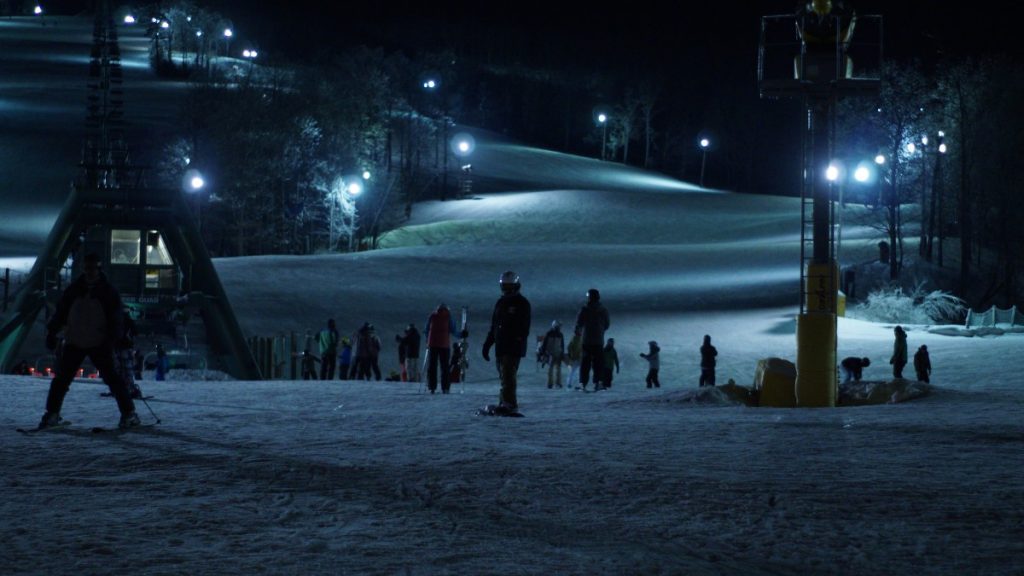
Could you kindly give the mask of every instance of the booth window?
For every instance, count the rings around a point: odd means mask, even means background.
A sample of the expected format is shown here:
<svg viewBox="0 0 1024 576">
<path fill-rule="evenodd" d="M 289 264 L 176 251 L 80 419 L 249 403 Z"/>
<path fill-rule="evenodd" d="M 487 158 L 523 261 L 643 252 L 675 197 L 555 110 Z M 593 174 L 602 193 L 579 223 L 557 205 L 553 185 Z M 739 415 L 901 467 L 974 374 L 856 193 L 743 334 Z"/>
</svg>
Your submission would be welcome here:
<svg viewBox="0 0 1024 576">
<path fill-rule="evenodd" d="M 165 243 L 161 235 L 158 231 L 151 230 L 146 233 L 146 263 L 149 265 L 159 266 L 166 265 L 173 265 L 173 261 Z"/>
<path fill-rule="evenodd" d="M 114 265 L 135 265 L 139 264 L 141 232 L 138 230 L 111 230 L 110 250 L 110 263 Z"/>
</svg>

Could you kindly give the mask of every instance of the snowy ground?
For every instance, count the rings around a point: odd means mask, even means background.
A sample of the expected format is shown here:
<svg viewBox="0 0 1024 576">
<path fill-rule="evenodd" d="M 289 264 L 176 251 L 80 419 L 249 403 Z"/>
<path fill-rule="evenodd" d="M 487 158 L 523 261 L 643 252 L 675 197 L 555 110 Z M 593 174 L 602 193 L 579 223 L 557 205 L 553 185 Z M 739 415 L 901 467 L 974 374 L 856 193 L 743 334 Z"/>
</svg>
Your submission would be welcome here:
<svg viewBox="0 0 1024 576">
<path fill-rule="evenodd" d="M 794 358 L 800 217 L 796 200 L 714 192 L 597 162 L 491 141 L 481 134 L 473 170 L 524 183 L 517 192 L 416 205 L 411 223 L 385 239 L 386 250 L 349 255 L 223 259 L 215 263 L 244 331 L 252 336 L 318 330 L 330 316 L 348 333 L 366 320 L 376 324 L 385 343 L 382 368 L 396 364 L 392 337 L 408 322 L 422 324 L 437 302 L 469 306 L 472 352 L 469 383 L 446 396 L 420 393 L 418 385 L 386 382 L 142 382 L 162 425 L 121 435 L 88 433 L 89 427 L 116 423 L 116 408 L 95 381 L 74 384 L 63 414 L 78 425 L 67 431 L 25 437 L 12 431 L 40 417 L 47 389 L 44 380 L 0 375 L 0 425 L 8 431 L 0 447 L 0 571 L 4 574 L 730 574 L 1024 574 L 1024 482 L 1020 474 L 1024 422 L 1024 334 L 969 339 L 931 334 L 922 326 L 908 326 L 911 350 L 926 343 L 933 355 L 935 393 L 903 404 L 830 409 L 758 409 L 732 405 L 713 393 L 696 394 L 701 336 L 711 333 L 720 352 L 718 378 L 749 385 L 759 357 Z M 529 356 L 520 369 L 522 419 L 474 417 L 474 409 L 497 400 L 495 369 L 478 356 L 482 330 L 498 292 L 496 279 L 505 268 L 517 269 L 534 310 L 535 335 L 556 318 L 569 326 L 587 288 L 598 286 L 609 309 L 623 367 L 612 390 L 596 394 L 549 389 Z M 841 319 L 838 354 L 872 357 L 865 379 L 885 380 L 893 326 Z M 644 389 L 645 364 L 637 355 L 652 338 L 662 344 L 662 390 Z M 865 259 L 877 240 L 866 230 L 851 229 L 842 246 L 850 258 Z M 24 258 L 27 253 L 7 251 L 1 257 Z"/>
</svg>

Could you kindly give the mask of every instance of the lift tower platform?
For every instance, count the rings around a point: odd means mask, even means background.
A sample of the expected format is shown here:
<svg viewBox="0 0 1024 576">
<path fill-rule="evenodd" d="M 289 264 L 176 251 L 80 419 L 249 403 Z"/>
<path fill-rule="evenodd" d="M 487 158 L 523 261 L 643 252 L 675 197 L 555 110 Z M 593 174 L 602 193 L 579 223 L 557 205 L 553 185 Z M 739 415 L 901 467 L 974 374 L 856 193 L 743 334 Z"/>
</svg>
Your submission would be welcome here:
<svg viewBox="0 0 1024 576">
<path fill-rule="evenodd" d="M 89 252 L 99 255 L 109 281 L 119 290 L 143 338 L 158 342 L 165 339 L 185 357 L 198 359 L 192 367 L 219 369 L 239 379 L 256 380 L 261 376 L 204 245 L 182 191 L 146 188 L 143 169 L 133 165 L 124 137 L 123 82 L 116 28 L 107 1 L 97 5 L 89 70 L 86 129 L 81 162 L 82 171 L 49 234 L 43 250 L 18 293 L 12 311 L 0 324 L 0 370 L 7 372 L 18 359 L 19 352 L 41 312 L 53 310 L 67 279 L 81 273 L 82 256 Z"/>
<path fill-rule="evenodd" d="M 835 259 L 835 222 L 833 185 L 825 176 L 832 157 L 836 135 L 835 120 L 836 104 L 840 98 L 877 94 L 880 86 L 882 55 L 882 16 L 859 16 L 839 2 L 813 0 L 797 13 L 762 17 L 758 64 L 759 91 L 762 98 L 797 98 L 804 103 L 807 113 L 803 142 L 803 174 L 801 190 L 801 246 L 800 313 L 797 320 L 797 354 L 796 405 L 802 407 L 835 407 L 837 393 L 836 322 L 838 299 L 838 268 Z"/>
</svg>

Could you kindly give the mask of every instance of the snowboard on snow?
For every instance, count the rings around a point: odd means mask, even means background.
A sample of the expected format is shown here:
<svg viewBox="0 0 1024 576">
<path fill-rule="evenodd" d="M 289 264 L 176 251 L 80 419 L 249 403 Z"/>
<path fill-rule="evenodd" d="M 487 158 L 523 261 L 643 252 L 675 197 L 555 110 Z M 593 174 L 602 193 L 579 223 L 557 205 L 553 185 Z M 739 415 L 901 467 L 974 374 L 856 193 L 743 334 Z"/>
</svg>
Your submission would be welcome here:
<svg viewBox="0 0 1024 576">
<path fill-rule="evenodd" d="M 500 405 L 492 404 L 482 408 L 477 411 L 477 416 L 490 416 L 513 417 L 525 417 L 522 413 L 515 409 L 511 409 Z"/>
</svg>

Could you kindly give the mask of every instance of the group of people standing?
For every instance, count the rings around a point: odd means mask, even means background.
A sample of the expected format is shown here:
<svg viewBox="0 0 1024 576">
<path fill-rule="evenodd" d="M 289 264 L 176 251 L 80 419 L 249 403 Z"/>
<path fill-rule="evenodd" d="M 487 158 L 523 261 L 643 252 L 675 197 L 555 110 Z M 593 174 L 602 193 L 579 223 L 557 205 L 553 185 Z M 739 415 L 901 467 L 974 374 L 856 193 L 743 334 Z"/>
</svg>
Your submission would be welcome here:
<svg viewBox="0 0 1024 576">
<path fill-rule="evenodd" d="M 894 331 L 894 339 L 893 352 L 889 361 L 893 371 L 893 377 L 897 379 L 903 379 L 903 371 L 908 361 L 908 353 L 907 334 L 902 326 L 895 326 Z M 851 380 L 860 381 L 863 374 L 863 369 L 871 365 L 870 359 L 866 357 L 848 357 L 843 359 L 840 365 L 844 375 L 844 383 Z M 913 360 L 916 379 L 922 382 L 929 383 L 932 369 L 927 345 L 921 345 L 915 353 Z"/>
</svg>

